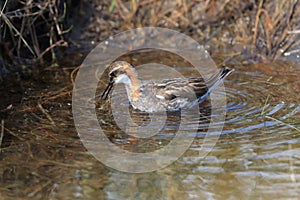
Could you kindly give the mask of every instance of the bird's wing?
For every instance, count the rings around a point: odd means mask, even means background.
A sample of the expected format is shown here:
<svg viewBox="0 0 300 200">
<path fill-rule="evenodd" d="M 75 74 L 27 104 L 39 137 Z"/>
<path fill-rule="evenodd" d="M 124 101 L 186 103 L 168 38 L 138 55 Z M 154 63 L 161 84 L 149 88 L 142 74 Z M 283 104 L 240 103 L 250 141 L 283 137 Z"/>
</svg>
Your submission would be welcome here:
<svg viewBox="0 0 300 200">
<path fill-rule="evenodd" d="M 193 77 L 188 79 L 189 83 L 187 84 L 192 88 L 193 88 L 194 91 L 197 98 L 201 98 L 202 96 L 206 95 L 206 94 L 208 91 L 208 87 L 203 78 L 201 77 Z"/>
<path fill-rule="evenodd" d="M 205 89 L 205 84 L 201 85 L 200 81 L 201 82 L 200 78 L 192 78 L 188 79 L 181 79 L 163 80 L 163 81 L 159 83 L 153 84 L 153 92 L 158 99 L 160 99 L 168 101 L 178 101 L 178 99 L 182 99 L 181 100 L 185 99 L 188 101 L 196 100 L 194 99 L 199 98 L 197 94 L 204 93 L 206 92 L 200 91 L 200 88 Z M 196 87 L 199 90 L 195 90 Z"/>
</svg>

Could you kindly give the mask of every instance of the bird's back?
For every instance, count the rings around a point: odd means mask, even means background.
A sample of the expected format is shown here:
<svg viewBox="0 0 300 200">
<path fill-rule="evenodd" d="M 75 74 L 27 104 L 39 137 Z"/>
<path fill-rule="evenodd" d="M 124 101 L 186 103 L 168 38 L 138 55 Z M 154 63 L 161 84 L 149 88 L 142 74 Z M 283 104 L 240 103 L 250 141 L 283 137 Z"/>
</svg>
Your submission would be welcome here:
<svg viewBox="0 0 300 200">
<path fill-rule="evenodd" d="M 195 104 L 204 101 L 210 93 L 225 77 L 229 75 L 232 70 L 231 70 L 223 66 L 217 73 L 212 76 L 206 81 L 201 77 L 181 78 L 167 79 L 157 82 L 151 81 L 147 81 L 143 82 L 140 89 L 141 95 L 140 99 L 135 102 L 132 102 L 133 106 L 139 108 L 143 107 L 145 112 L 147 107 L 150 107 L 152 111 L 165 109 L 170 110 L 178 110 L 182 108 L 189 107 Z"/>
</svg>

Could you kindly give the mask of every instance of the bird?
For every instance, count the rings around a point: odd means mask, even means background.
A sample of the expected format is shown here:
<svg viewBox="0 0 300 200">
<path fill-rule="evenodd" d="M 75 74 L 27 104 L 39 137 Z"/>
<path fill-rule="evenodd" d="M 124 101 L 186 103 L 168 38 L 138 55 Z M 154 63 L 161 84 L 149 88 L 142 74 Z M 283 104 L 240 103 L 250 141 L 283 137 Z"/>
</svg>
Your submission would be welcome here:
<svg viewBox="0 0 300 200">
<path fill-rule="evenodd" d="M 161 81 L 141 80 L 139 78 L 136 69 L 129 63 L 125 61 L 114 61 L 109 68 L 109 82 L 106 88 L 100 97 L 105 100 L 109 94 L 114 85 L 122 83 L 125 84 L 126 92 L 130 103 L 134 109 L 150 113 L 166 111 L 177 111 L 193 107 L 194 105 L 199 104 L 204 101 L 215 88 L 230 74 L 235 70 L 227 67 L 225 65 L 221 68 L 206 81 L 201 77 L 177 78 L 159 80 Z"/>
</svg>

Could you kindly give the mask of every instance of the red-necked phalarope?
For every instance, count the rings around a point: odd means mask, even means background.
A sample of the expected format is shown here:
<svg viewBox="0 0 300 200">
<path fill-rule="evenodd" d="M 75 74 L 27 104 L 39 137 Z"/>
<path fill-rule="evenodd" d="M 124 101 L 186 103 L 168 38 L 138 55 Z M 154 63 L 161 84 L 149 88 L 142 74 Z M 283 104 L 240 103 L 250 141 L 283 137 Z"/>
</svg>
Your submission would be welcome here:
<svg viewBox="0 0 300 200">
<path fill-rule="evenodd" d="M 102 95 L 101 98 L 106 99 L 114 84 L 123 83 L 125 84 L 127 95 L 132 106 L 136 109 L 147 112 L 175 111 L 185 108 L 188 108 L 205 100 L 214 88 L 230 74 L 234 70 L 223 66 L 217 73 L 213 75 L 205 82 L 203 78 L 199 77 L 195 77 L 184 79 L 182 78 L 166 79 L 159 82 L 147 81 L 142 81 L 138 79 L 138 74 L 132 65 L 124 61 L 116 61 L 110 65 L 109 79 L 109 83 Z"/>
</svg>

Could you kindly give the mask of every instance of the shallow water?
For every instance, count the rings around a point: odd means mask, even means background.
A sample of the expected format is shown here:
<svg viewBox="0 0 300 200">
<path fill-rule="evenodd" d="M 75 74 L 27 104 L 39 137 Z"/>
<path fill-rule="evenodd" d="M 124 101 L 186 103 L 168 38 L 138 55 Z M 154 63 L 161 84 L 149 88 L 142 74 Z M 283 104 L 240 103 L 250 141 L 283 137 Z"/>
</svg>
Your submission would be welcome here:
<svg viewBox="0 0 300 200">
<path fill-rule="evenodd" d="M 295 198 L 300 198 L 300 190 L 298 181 L 300 177 L 299 161 L 300 149 L 299 125 L 300 119 L 300 97 L 297 93 L 299 88 L 300 67 L 294 65 L 284 66 L 288 63 L 279 62 L 270 64 L 252 65 L 236 67 L 236 71 L 225 81 L 227 100 L 227 115 L 222 133 L 213 149 L 203 147 L 203 130 L 209 126 L 209 119 L 199 118 L 201 122 L 195 138 L 189 149 L 174 163 L 168 167 L 149 174 L 137 174 L 111 173 L 110 182 L 106 189 L 109 199 L 135 198 L 142 199 L 149 195 L 151 199 L 189 199 L 212 198 L 262 198 L 271 199 L 280 197 Z M 124 87 L 117 87 L 110 101 L 128 108 Z M 165 143 L 161 142 L 162 138 L 173 138 L 167 133 L 160 133 L 151 141 L 159 146 Z M 208 151 L 206 157 L 202 157 L 203 151 Z M 130 183 L 130 193 L 128 189 L 128 185 L 123 183 Z M 126 116 L 121 116 L 124 120 L 126 125 Z M 142 142 L 144 148 L 150 148 Z M 135 144 L 134 149 L 141 148 Z M 124 94 L 125 98 L 121 98 Z"/>
<path fill-rule="evenodd" d="M 153 172 L 136 174 L 121 172 L 107 167 L 93 157 L 84 147 L 74 128 L 71 112 L 71 87 L 68 76 L 70 70 L 53 69 L 40 77 L 42 81 L 51 77 L 47 84 L 30 83 L 31 87 L 24 88 L 22 103 L 8 119 L 15 122 L 5 121 L 5 135 L 2 145 L 0 168 L 1 175 L 0 182 L 1 187 L 0 192 L 4 199 L 22 198 L 41 199 L 46 198 L 55 199 L 206 199 L 255 199 L 259 198 L 268 199 L 283 198 L 300 199 L 300 105 L 299 86 L 300 66 L 288 62 L 278 61 L 273 63 L 261 64 L 235 65 L 235 72 L 225 81 L 227 102 L 226 107 L 226 118 L 223 129 L 212 149 L 204 141 L 210 120 L 209 109 L 210 103 L 206 102 L 197 118 L 188 118 L 193 122 L 199 122 L 183 138 L 193 138 L 190 146 L 179 159 L 170 165 Z M 178 121 L 182 120 L 180 113 L 170 114 L 161 120 L 156 120 L 159 114 L 153 116 L 133 110 L 128 103 L 124 89 L 120 86 L 114 89 L 110 102 L 97 101 L 96 106 L 98 120 L 110 140 L 120 148 L 130 152 L 146 153 L 161 149 L 173 140 L 178 130 Z M 126 129 L 134 132 L 130 137 L 120 130 L 125 129 L 128 123 L 127 115 L 123 115 L 122 109 L 111 109 L 110 105 L 115 105 L 128 110 L 135 125 Z M 159 129 L 161 130 L 149 138 L 137 139 L 135 134 L 142 125 L 149 132 Z M 192 75 L 189 69 L 179 64 L 176 69 Z M 98 91 L 103 91 L 105 86 L 102 82 Z M 160 72 L 156 78 L 165 75 Z M 125 159 L 119 161 L 127 165 Z M 176 76 L 179 74 L 173 73 L 168 76 Z M 42 110 L 37 104 L 42 105 Z M 66 95 L 56 96 L 62 93 Z"/>
</svg>

